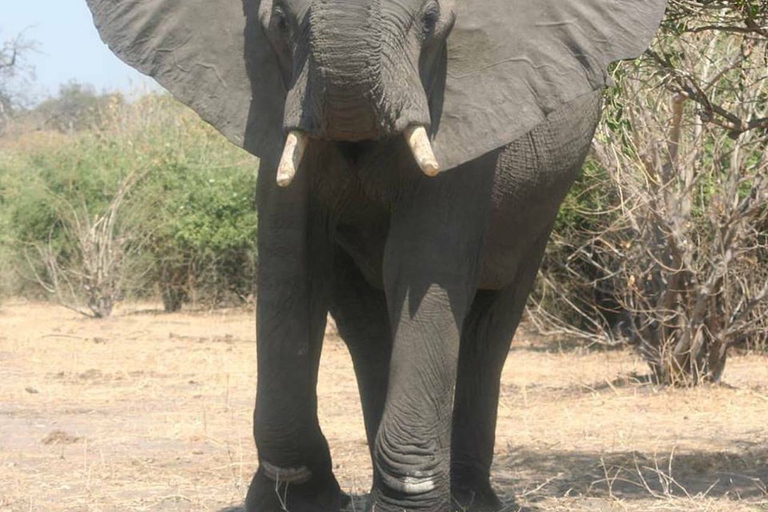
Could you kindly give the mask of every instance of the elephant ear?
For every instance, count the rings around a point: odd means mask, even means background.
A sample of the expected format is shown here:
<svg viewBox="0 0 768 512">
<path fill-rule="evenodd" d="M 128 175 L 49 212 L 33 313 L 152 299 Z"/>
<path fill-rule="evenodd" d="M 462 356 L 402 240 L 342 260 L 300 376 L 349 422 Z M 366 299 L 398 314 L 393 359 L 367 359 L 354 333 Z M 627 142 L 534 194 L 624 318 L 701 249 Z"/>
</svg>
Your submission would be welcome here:
<svg viewBox="0 0 768 512">
<path fill-rule="evenodd" d="M 444 168 L 448 169 L 507 144 L 528 132 L 560 106 L 611 83 L 606 70 L 613 61 L 638 57 L 649 44 L 663 17 L 667 0 L 473 0 L 456 2 L 456 22 L 447 42 L 447 73 L 439 120 L 433 127 L 435 151 Z"/>
<path fill-rule="evenodd" d="M 260 157 L 267 157 L 282 147 L 282 111 L 285 95 L 277 65 L 258 21 L 259 0 L 87 0 L 102 39 L 118 57 L 141 72 L 152 77 L 182 102 L 189 106 L 233 142 Z"/>
</svg>

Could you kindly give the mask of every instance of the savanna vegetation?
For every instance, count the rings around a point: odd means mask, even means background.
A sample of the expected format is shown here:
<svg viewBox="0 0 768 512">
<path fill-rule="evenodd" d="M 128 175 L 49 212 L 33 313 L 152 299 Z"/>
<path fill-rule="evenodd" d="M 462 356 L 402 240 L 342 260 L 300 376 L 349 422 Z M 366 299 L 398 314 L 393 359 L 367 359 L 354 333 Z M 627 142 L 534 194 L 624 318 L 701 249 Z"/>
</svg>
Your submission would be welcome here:
<svg viewBox="0 0 768 512">
<path fill-rule="evenodd" d="M 2 281 L 4 294 L 43 295 L 87 315 L 108 317 L 116 301 L 129 297 L 160 296 L 168 311 L 178 310 L 186 300 L 213 305 L 247 301 L 252 293 L 256 254 L 255 180 L 258 162 L 227 142 L 184 107 L 166 95 L 152 94 L 130 103 L 119 95 L 100 95 L 80 84 L 67 84 L 58 96 L 17 117 L 3 138 L 0 154 L 0 222 L 2 226 Z"/>
</svg>

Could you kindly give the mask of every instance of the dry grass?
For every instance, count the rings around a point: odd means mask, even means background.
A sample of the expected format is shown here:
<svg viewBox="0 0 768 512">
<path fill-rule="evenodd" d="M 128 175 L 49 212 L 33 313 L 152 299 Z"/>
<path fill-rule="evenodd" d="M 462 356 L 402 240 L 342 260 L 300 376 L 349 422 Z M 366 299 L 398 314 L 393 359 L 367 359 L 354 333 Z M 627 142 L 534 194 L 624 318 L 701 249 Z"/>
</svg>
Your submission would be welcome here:
<svg viewBox="0 0 768 512">
<path fill-rule="evenodd" d="M 256 461 L 250 430 L 255 378 L 254 326 L 251 312 L 240 311 L 164 315 L 154 309 L 121 309 L 113 319 L 92 321 L 51 305 L 10 303 L 0 308 L 0 511 L 218 511 L 241 503 Z M 646 372 L 642 361 L 622 350 L 597 353 L 547 344 L 524 335 L 512 351 L 505 373 L 499 421 L 495 484 L 510 502 L 509 511 L 768 511 L 768 359 L 736 355 L 728 365 L 725 386 L 673 390 L 657 389 L 636 376 Z M 351 364 L 344 345 L 332 334 L 327 337 L 320 383 L 321 422 L 332 449 L 336 472 L 344 489 L 362 495 L 369 485 L 370 467 Z"/>
</svg>

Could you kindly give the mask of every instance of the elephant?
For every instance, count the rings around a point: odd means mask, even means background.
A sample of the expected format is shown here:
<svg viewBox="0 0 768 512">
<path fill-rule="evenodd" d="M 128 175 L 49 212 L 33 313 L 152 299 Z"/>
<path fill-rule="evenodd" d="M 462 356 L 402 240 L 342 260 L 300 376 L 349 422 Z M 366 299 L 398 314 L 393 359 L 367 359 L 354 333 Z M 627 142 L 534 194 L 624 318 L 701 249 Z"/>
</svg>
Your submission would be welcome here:
<svg viewBox="0 0 768 512">
<path fill-rule="evenodd" d="M 503 508 L 490 482 L 501 373 L 561 202 L 583 166 L 600 116 L 602 91 L 610 82 L 609 64 L 638 56 L 650 42 L 665 12 L 665 0 L 87 0 L 102 38 L 121 59 L 156 80 L 236 144 L 260 158 L 258 178 L 257 386 L 253 428 L 259 463 L 246 497 L 247 512 L 334 512 L 348 501 L 334 474 L 329 447 L 318 422 L 316 388 L 326 320 L 330 313 L 351 355 L 359 389 L 373 470 L 368 509 L 376 512 L 465 510 L 487 512 Z"/>
</svg>

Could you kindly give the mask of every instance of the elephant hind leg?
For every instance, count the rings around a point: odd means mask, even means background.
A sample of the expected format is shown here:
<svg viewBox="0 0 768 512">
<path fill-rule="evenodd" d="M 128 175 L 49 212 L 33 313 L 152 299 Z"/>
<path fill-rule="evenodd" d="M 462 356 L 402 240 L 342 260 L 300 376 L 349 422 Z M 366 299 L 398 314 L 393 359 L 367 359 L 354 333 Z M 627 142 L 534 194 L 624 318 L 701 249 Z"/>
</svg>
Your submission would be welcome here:
<svg viewBox="0 0 768 512">
<path fill-rule="evenodd" d="M 332 289 L 330 312 L 336 322 L 339 334 L 345 342 L 351 355 L 358 383 L 369 449 L 372 449 L 382 416 L 386 399 L 392 346 L 390 325 L 385 294 L 370 285 L 349 255 L 338 250 L 335 259 L 334 283 Z"/>
<path fill-rule="evenodd" d="M 548 228 L 535 242 L 521 260 L 512 283 L 500 290 L 478 290 L 464 324 L 461 338 L 457 382 L 455 393 L 451 450 L 451 487 L 454 504 L 458 510 L 472 512 L 496 512 L 503 508 L 490 483 L 490 472 L 493 456 L 501 374 L 513 337 L 518 326 L 542 259 L 550 231 Z"/>
<path fill-rule="evenodd" d="M 503 367 L 504 357 L 508 351 L 512 336 L 502 336 L 517 325 L 508 325 L 504 330 L 493 324 L 492 311 L 511 294 L 512 290 L 480 290 L 475 297 L 463 330 L 460 345 L 459 363 L 454 405 L 451 450 L 451 488 L 455 509 L 488 512 L 494 512 L 503 508 L 490 483 L 490 467 L 492 463 L 501 371 Z"/>
</svg>

